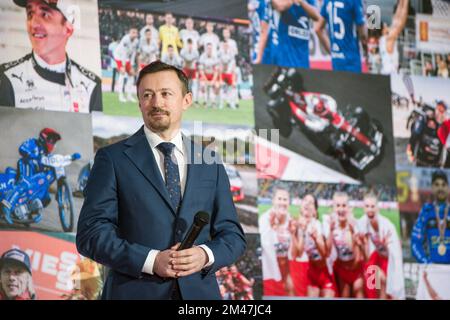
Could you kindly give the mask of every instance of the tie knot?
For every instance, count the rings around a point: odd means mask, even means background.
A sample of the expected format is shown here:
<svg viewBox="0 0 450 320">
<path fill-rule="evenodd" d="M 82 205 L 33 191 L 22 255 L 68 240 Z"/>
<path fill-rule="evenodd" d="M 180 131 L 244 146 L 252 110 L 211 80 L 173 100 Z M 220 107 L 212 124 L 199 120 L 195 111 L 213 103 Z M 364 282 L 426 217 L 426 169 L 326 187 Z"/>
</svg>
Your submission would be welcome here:
<svg viewBox="0 0 450 320">
<path fill-rule="evenodd" d="M 158 143 L 157 147 L 164 155 L 165 156 L 171 156 L 174 148 L 176 146 L 172 143 L 168 142 L 163 142 L 159 144 Z"/>
</svg>

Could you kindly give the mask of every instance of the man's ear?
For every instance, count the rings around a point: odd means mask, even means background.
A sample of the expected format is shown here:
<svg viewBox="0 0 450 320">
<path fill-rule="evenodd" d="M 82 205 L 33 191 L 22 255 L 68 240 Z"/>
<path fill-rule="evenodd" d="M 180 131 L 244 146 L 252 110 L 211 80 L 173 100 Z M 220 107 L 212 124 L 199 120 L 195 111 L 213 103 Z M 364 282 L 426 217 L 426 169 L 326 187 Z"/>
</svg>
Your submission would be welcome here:
<svg viewBox="0 0 450 320">
<path fill-rule="evenodd" d="M 183 110 L 187 110 L 191 105 L 193 100 L 193 97 L 192 92 L 187 92 L 189 93 L 186 93 L 183 99 Z"/>
<path fill-rule="evenodd" d="M 71 23 L 66 20 L 65 22 L 65 26 L 67 38 L 71 37 L 74 32 L 74 27 Z"/>
</svg>

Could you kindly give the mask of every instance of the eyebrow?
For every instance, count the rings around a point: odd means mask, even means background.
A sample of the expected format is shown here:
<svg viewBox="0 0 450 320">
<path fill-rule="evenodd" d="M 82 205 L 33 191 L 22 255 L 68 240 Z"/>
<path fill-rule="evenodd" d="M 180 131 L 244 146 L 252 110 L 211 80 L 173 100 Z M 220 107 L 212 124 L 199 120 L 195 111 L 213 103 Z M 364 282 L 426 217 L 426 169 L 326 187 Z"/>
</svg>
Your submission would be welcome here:
<svg viewBox="0 0 450 320">
<path fill-rule="evenodd" d="M 39 6 L 38 4 L 39 9 L 43 11 L 51 13 L 50 12 L 54 9 L 49 6 L 44 4 L 40 4 Z M 27 5 L 26 8 L 27 13 L 29 11 L 33 11 L 31 5 Z"/>
<path fill-rule="evenodd" d="M 170 88 L 163 88 L 155 90 L 146 88 L 145 90 L 144 88 L 144 92 L 155 92 L 166 91 L 170 91 L 174 92 L 174 90 Z"/>
</svg>

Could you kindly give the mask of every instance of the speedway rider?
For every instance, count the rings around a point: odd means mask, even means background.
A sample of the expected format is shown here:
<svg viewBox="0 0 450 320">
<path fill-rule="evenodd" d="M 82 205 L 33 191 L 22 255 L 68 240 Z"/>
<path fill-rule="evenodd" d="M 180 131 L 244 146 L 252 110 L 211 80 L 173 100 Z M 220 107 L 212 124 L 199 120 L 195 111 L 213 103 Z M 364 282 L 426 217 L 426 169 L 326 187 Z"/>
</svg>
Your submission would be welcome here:
<svg viewBox="0 0 450 320">
<path fill-rule="evenodd" d="M 32 138 L 28 139 L 21 144 L 19 148 L 19 153 L 21 156 L 17 163 L 16 187 L 13 192 L 9 193 L 2 202 L 5 207 L 9 209 L 14 207 L 20 195 L 26 190 L 33 189 L 32 182 L 30 178 L 40 172 L 44 172 L 45 168 L 42 162 L 42 158 L 49 155 L 53 151 L 57 141 L 61 140 L 61 137 L 59 133 L 53 129 L 49 128 L 45 128 L 40 131 L 38 138 Z M 42 207 L 46 207 L 51 201 L 49 193 L 47 193 L 41 204 L 36 203 L 37 206 Z M 10 216 L 4 216 L 9 223 L 13 223 Z"/>
</svg>

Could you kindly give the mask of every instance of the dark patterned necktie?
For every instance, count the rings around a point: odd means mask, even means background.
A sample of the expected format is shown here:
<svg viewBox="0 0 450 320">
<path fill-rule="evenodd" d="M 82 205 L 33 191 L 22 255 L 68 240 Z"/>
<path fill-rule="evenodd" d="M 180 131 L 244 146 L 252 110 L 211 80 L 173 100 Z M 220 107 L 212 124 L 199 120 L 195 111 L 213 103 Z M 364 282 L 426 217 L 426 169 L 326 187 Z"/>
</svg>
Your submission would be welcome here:
<svg viewBox="0 0 450 320">
<path fill-rule="evenodd" d="M 165 181 L 166 185 L 169 195 L 170 199 L 175 210 L 177 213 L 181 198 L 181 189 L 179 171 L 177 162 L 174 153 L 175 144 L 168 142 L 163 142 L 156 147 L 163 153 L 164 157 L 164 169 Z"/>
</svg>

